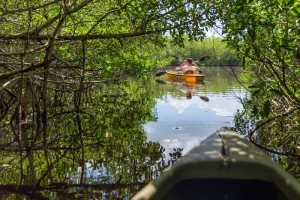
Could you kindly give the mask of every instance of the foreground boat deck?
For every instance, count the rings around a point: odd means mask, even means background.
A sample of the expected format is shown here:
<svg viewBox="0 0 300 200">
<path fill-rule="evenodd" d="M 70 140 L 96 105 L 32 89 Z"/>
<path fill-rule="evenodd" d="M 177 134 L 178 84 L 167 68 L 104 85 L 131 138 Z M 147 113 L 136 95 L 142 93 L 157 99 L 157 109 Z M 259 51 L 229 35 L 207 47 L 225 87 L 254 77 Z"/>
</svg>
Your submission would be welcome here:
<svg viewBox="0 0 300 200">
<path fill-rule="evenodd" d="M 205 140 L 198 146 L 193 149 L 159 177 L 140 191 L 137 195 L 132 198 L 133 200 L 160 199 L 191 199 L 228 200 L 234 199 L 259 200 L 300 200 L 300 184 L 287 172 L 281 169 L 278 165 L 271 161 L 267 155 L 253 144 L 229 129 L 224 128 L 215 133 Z"/>
</svg>

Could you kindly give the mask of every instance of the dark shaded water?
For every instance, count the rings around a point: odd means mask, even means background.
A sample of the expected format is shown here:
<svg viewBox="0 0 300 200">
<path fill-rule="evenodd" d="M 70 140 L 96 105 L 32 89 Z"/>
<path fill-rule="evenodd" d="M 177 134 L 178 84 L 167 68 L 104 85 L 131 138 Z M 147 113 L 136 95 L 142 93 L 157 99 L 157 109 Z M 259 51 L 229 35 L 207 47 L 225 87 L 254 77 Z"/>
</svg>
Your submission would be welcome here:
<svg viewBox="0 0 300 200">
<path fill-rule="evenodd" d="M 164 77 L 158 79 L 154 77 L 146 81 L 126 80 L 120 83 L 108 85 L 94 84 L 89 83 L 79 97 L 75 86 L 54 84 L 50 85 L 47 114 L 47 123 L 39 118 L 38 111 L 28 95 L 28 103 L 26 107 L 26 114 L 19 125 L 13 114 L 15 104 L 10 105 L 9 109 L 2 107 L 1 112 L 6 114 L 0 123 L 0 199 L 128 199 L 139 190 L 150 180 L 154 178 L 164 169 L 213 132 L 223 126 L 233 126 L 233 117 L 237 109 L 242 108 L 233 95 L 242 96 L 246 93 L 236 81 L 224 69 L 214 68 L 203 69 L 207 77 L 203 83 L 197 84 L 171 82 Z"/>
</svg>

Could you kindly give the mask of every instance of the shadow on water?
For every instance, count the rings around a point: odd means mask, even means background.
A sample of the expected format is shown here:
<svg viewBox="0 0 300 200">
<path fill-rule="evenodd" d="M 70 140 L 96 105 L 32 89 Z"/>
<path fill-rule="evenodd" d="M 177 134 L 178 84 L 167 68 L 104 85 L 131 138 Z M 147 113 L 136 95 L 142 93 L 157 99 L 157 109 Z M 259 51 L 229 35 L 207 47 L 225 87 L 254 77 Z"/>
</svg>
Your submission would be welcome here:
<svg viewBox="0 0 300 200">
<path fill-rule="evenodd" d="M 58 83 L 48 83 L 49 91 L 47 96 L 43 96 L 39 85 L 26 84 L 25 93 L 23 97 L 21 107 L 18 103 L 18 92 L 20 88 L 16 85 L 8 90 L 1 90 L 0 95 L 1 99 L 0 106 L 0 154 L 0 174 L 1 178 L 0 189 L 0 199 L 24 198 L 37 199 L 71 199 L 75 198 L 90 199 L 128 199 L 146 184 L 183 155 L 184 147 L 179 147 L 166 151 L 160 140 L 152 139 L 143 125 L 150 123 L 155 123 L 159 121 L 159 114 L 156 109 L 158 104 L 157 99 L 164 99 L 168 94 L 183 96 L 190 91 L 195 96 L 201 86 L 201 91 L 205 91 L 206 85 L 184 85 L 170 84 L 164 81 L 152 78 L 147 81 L 143 82 L 130 79 L 108 85 L 97 83 L 87 83 L 82 86 Z M 212 102 L 210 98 L 203 92 L 198 101 L 202 99 L 205 103 Z M 201 96 L 208 98 L 203 100 Z"/>
</svg>

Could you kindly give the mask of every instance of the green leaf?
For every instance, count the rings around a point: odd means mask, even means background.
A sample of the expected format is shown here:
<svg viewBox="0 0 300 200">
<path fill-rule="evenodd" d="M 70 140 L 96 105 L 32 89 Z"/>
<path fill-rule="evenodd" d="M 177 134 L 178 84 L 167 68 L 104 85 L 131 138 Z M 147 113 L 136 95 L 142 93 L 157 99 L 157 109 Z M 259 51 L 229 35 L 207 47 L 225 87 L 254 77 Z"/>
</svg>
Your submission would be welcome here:
<svg viewBox="0 0 300 200">
<path fill-rule="evenodd" d="M 270 91 L 274 93 L 275 94 L 280 95 L 284 94 L 279 90 L 277 89 L 273 89 L 273 88 L 268 91 Z"/>
<path fill-rule="evenodd" d="M 255 105 L 252 110 L 252 113 L 255 115 L 257 115 L 258 111 L 257 107 Z"/>
<path fill-rule="evenodd" d="M 246 67 L 245 66 L 245 62 L 246 64 L 245 59 L 246 59 L 245 56 L 243 56 L 242 61 L 242 69 L 246 70 L 245 69 Z"/>
<path fill-rule="evenodd" d="M 257 96 L 259 94 L 260 90 L 255 90 L 255 91 L 251 93 L 253 97 Z"/>
<path fill-rule="evenodd" d="M 255 43 L 253 46 L 255 53 L 256 56 L 259 57 L 260 57 L 260 50 Z"/>
<path fill-rule="evenodd" d="M 271 104 L 269 100 L 268 100 L 264 103 L 263 110 L 263 114 L 267 117 L 270 113 L 271 109 L 269 108 L 271 108 Z"/>
<path fill-rule="evenodd" d="M 250 47 L 248 47 L 247 49 L 246 47 L 245 54 L 246 55 L 248 55 L 250 51 Z"/>
<path fill-rule="evenodd" d="M 250 89 L 253 88 L 258 88 L 258 86 L 256 85 L 251 85 L 247 87 Z"/>
</svg>

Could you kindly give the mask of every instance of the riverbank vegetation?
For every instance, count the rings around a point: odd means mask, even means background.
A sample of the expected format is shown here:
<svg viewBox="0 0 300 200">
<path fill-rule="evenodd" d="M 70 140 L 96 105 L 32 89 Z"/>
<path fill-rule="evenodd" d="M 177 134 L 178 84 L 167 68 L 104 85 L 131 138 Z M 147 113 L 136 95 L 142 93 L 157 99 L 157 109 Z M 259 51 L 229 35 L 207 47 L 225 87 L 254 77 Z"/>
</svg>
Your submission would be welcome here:
<svg viewBox="0 0 300 200">
<path fill-rule="evenodd" d="M 252 142 L 267 152 L 285 169 L 289 171 L 300 180 L 300 91 L 300 43 L 299 36 L 300 30 L 299 25 L 300 9 L 300 5 L 299 1 L 292 0 L 288 1 L 267 1 L 256 0 L 252 1 L 238 1 L 234 4 L 229 1 L 220 1 L 216 7 L 217 11 L 220 15 L 220 21 L 226 41 L 242 58 L 242 67 L 248 73 L 250 78 L 247 82 L 250 86 L 248 88 L 251 95 L 247 98 L 241 100 L 245 109 L 237 114 L 236 119 L 236 126 L 238 131 L 247 137 Z"/>
<path fill-rule="evenodd" d="M 1 108 L 1 120 L 8 112 L 13 112 L 13 116 L 18 118 L 19 123 L 33 113 L 37 114 L 36 121 L 43 127 L 37 134 L 39 138 L 42 134 L 47 137 L 47 126 L 49 105 L 53 100 L 49 94 L 53 90 L 62 92 L 66 90 L 74 91 L 75 112 L 79 115 L 84 91 L 88 84 L 108 84 L 120 81 L 129 76 L 139 77 L 159 63 L 164 62 L 164 56 L 159 49 L 165 45 L 166 39 L 163 35 L 167 33 L 171 35 L 175 44 L 180 44 L 184 33 L 191 39 L 196 39 L 205 35 L 203 27 L 213 25 L 214 12 L 209 1 L 199 4 L 195 2 L 169 1 L 141 1 L 137 0 L 125 1 L 97 1 L 89 0 L 71 1 L 57 0 L 46 2 L 37 0 L 20 2 L 16 0 L 10 0 L 0 2 L 0 15 L 1 19 L 0 28 L 0 40 L 1 50 L 0 54 Z M 16 140 L 21 141 L 22 135 L 21 127 L 18 123 L 14 128 Z"/>
<path fill-rule="evenodd" d="M 214 37 L 210 36 L 198 41 L 188 41 L 187 37 L 185 37 L 186 40 L 184 41 L 183 46 L 177 46 L 173 44 L 170 40 L 166 47 L 166 55 L 170 57 L 175 56 L 178 58 L 173 59 L 170 65 L 179 65 L 181 61 L 187 58 L 191 58 L 194 60 L 199 60 L 201 57 L 208 56 L 211 58 L 203 62 L 197 62 L 197 65 L 208 66 L 238 66 L 241 64 L 241 60 L 237 55 L 235 51 L 228 46 L 226 41 L 222 41 L 223 37 Z"/>
</svg>

